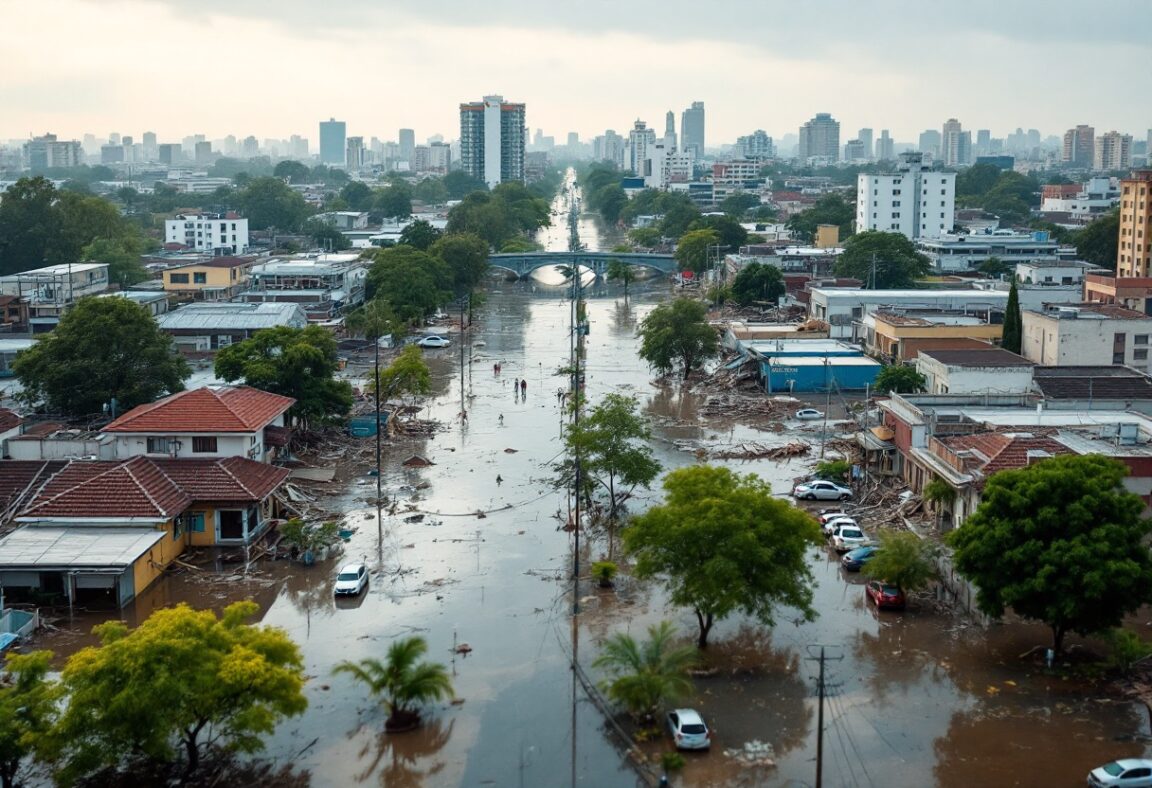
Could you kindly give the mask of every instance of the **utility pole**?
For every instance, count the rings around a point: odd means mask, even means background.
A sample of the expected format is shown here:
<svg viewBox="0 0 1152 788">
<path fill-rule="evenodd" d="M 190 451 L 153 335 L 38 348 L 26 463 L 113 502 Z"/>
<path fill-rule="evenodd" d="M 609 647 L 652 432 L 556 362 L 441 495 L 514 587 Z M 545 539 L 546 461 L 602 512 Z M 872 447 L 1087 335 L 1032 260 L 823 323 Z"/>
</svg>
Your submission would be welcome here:
<svg viewBox="0 0 1152 788">
<path fill-rule="evenodd" d="M 843 655 L 834 658 L 826 656 L 826 648 L 838 648 L 838 646 L 829 646 L 821 644 L 819 648 L 819 656 L 812 656 L 807 659 L 819 662 L 818 687 L 817 685 L 818 697 L 817 742 L 816 769 L 815 788 L 822 788 L 823 746 L 824 717 L 825 679 L 825 663 L 830 659 L 843 660 Z M 814 654 L 813 650 L 818 646 L 808 646 L 809 654 Z"/>
<path fill-rule="evenodd" d="M 460 302 L 460 356 L 459 360 L 460 374 L 461 416 L 462 425 L 466 424 L 467 416 L 467 403 L 465 397 L 465 386 L 464 373 L 465 369 L 464 362 L 465 326 L 465 297 L 461 297 Z"/>
</svg>

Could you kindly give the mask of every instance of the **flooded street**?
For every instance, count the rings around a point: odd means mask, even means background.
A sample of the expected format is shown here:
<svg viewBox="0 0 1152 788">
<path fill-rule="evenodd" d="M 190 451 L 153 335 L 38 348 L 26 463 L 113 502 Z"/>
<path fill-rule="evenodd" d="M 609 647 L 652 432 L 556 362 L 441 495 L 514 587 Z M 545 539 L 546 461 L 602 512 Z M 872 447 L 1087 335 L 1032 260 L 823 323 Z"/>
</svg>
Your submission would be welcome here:
<svg viewBox="0 0 1152 788">
<path fill-rule="evenodd" d="M 648 624 L 670 618 L 687 640 L 697 629 L 691 611 L 667 607 L 662 590 L 621 576 L 614 591 L 581 583 L 579 629 L 572 629 L 572 535 L 561 529 L 568 499 L 548 481 L 560 455 L 561 409 L 556 393 L 568 379 L 555 373 L 569 362 L 571 306 L 565 290 L 527 281 L 494 285 L 466 345 L 462 387 L 459 345 L 427 352 L 439 390 L 421 417 L 437 419 L 449 428 L 431 438 L 385 443 L 384 492 L 400 504 L 377 539 L 374 480 L 367 465 L 348 488 L 324 502 L 357 528 L 343 557 L 309 566 L 263 562 L 254 581 L 230 575 L 217 582 L 186 574 L 164 577 L 125 613 L 132 623 L 157 607 L 185 599 L 203 607 L 250 594 L 266 608 L 262 622 L 284 628 L 305 653 L 309 707 L 303 716 L 286 721 L 268 741 L 268 757 L 311 771 L 313 786 L 629 786 L 646 784 L 569 667 L 573 649 L 588 672 L 603 637 L 621 630 L 642 637 Z M 1148 747 L 1130 738 L 1148 733 L 1146 712 L 1128 703 L 1105 701 L 1017 656 L 1050 639 L 1045 627 L 1014 625 L 984 629 L 926 603 L 883 615 L 865 603 L 861 577 L 843 574 L 833 553 L 812 551 L 817 621 L 794 624 L 795 613 L 781 609 L 771 631 L 734 617 L 717 623 L 708 655 L 719 674 L 698 680 L 691 701 L 715 730 L 711 752 L 686 754 L 687 766 L 671 779 L 677 785 L 812 785 L 815 781 L 817 699 L 812 646 L 824 644 L 828 656 L 824 779 L 827 786 L 1082 786 L 1087 770 L 1113 757 L 1142 755 Z M 627 305 L 616 287 L 596 283 L 588 302 L 587 389 L 592 404 L 611 391 L 636 394 L 655 426 L 654 448 L 666 471 L 696 461 L 675 440 L 787 442 L 813 433 L 796 421 L 779 435 L 736 424 L 697 422 L 695 396 L 652 385 L 650 372 L 637 357 L 636 323 L 670 292 L 665 281 L 632 286 Z M 347 676 L 331 673 L 339 661 L 383 656 L 390 639 L 413 633 L 427 638 L 430 658 L 450 665 L 459 704 L 435 704 L 424 729 L 410 734 L 383 736 L 384 711 Z M 811 459 L 726 462 L 741 473 L 757 473 L 783 496 Z M 368 592 L 354 600 L 333 600 L 332 583 L 338 563 L 362 556 L 374 569 Z M 747 769 L 723 752 L 754 740 L 772 745 L 777 766 Z M 46 646 L 74 649 L 93 620 L 80 617 Z M 607 549 L 603 542 L 581 540 L 581 572 Z M 415 453 L 435 464 L 413 469 L 400 464 Z M 634 498 L 633 509 L 660 500 L 655 490 Z M 649 754 L 668 751 L 667 738 L 643 746 Z M 512 389 L 515 378 L 528 380 L 524 398 Z M 550 233 L 568 237 L 562 216 Z"/>
</svg>

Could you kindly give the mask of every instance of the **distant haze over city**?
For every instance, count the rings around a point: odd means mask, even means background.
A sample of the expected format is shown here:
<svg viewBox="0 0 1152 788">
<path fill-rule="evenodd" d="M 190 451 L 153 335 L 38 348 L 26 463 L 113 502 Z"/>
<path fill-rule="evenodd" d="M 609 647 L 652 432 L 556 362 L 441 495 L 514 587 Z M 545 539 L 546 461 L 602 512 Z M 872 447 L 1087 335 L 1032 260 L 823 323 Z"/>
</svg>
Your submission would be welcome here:
<svg viewBox="0 0 1152 788">
<path fill-rule="evenodd" d="M 957 117 L 967 129 L 989 129 L 999 138 L 1022 126 L 1055 136 L 1080 123 L 1144 136 L 1152 121 L 1147 95 L 1152 95 L 1152 2 L 1117 0 L 1100 12 L 1069 0 L 1002 2 L 975 0 L 946 13 L 930 4 L 900 0 L 865 6 L 846 0 L 755 4 L 740 0 L 718 0 L 705 6 L 680 0 L 659 3 L 559 4 L 504 0 L 485 3 L 342 0 L 320 4 L 304 0 L 203 0 L 194 4 L 172 0 L 48 0 L 35 4 L 0 0 L 6 31 L 4 79 L 0 83 L 0 139 L 23 139 L 50 131 L 65 137 L 152 132 L 174 141 L 188 134 L 317 138 L 317 121 L 333 116 L 346 120 L 349 134 L 395 139 L 398 128 L 413 128 L 419 141 L 439 133 L 450 140 L 459 134 L 458 104 L 493 92 L 527 105 L 526 123 L 560 139 L 573 130 L 585 141 L 609 128 L 625 134 L 637 117 L 660 129 L 667 109 L 679 114 L 695 100 L 707 104 L 707 145 L 725 144 L 760 127 L 779 139 L 819 112 L 832 113 L 845 130 L 889 128 L 895 140 L 915 142 L 920 131 Z"/>
</svg>

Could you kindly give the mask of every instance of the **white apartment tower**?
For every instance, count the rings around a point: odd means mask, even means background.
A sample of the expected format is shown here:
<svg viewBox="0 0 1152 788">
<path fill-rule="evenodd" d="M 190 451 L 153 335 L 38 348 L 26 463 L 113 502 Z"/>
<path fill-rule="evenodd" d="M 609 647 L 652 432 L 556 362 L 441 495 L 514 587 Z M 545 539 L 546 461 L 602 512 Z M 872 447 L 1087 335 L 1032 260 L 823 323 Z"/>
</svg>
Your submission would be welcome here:
<svg viewBox="0 0 1152 788">
<path fill-rule="evenodd" d="M 173 219 L 165 220 L 165 244 L 180 244 L 194 250 L 215 255 L 237 255 L 245 252 L 249 244 L 248 219 L 240 217 L 234 213 L 219 214 L 192 212 L 185 214 L 179 214 Z"/>
<path fill-rule="evenodd" d="M 492 188 L 504 181 L 523 181 L 527 135 L 525 123 L 525 104 L 505 102 L 501 95 L 484 96 L 483 102 L 460 103 L 460 162 L 463 170 Z"/>
<path fill-rule="evenodd" d="M 972 153 L 971 132 L 963 131 L 961 123 L 956 118 L 951 118 L 943 124 L 941 136 L 941 161 L 946 167 L 964 166 L 972 163 Z"/>
<path fill-rule="evenodd" d="M 859 174 L 858 179 L 856 230 L 860 232 L 871 230 L 900 233 L 911 239 L 938 237 L 952 231 L 955 215 L 955 185 L 956 173 L 933 171 L 924 163 L 922 153 L 903 153 L 896 172 L 891 174 Z"/>
</svg>

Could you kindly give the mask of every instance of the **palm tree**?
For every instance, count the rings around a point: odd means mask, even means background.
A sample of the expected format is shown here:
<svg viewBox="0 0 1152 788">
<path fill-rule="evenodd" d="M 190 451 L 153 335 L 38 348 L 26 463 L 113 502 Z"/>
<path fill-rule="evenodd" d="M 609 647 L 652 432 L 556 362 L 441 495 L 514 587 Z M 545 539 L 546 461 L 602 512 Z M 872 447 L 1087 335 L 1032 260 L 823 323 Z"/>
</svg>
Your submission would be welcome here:
<svg viewBox="0 0 1152 788">
<path fill-rule="evenodd" d="M 341 663 L 335 668 L 334 673 L 348 673 L 367 686 L 371 694 L 380 696 L 388 714 L 384 730 L 391 732 L 410 730 L 420 726 L 419 704 L 454 695 L 447 669 L 443 664 L 417 661 L 427 652 L 427 642 L 419 636 L 395 640 L 390 646 L 385 660 L 363 659 L 358 664 L 347 661 Z"/>
<path fill-rule="evenodd" d="M 605 274 L 607 279 L 612 280 L 619 280 L 624 286 L 624 297 L 627 302 L 629 284 L 636 280 L 636 272 L 632 266 L 618 259 L 614 258 L 608 261 Z"/>
<path fill-rule="evenodd" d="M 697 662 L 697 650 L 687 645 L 676 646 L 671 642 L 675 634 L 673 625 L 667 621 L 648 627 L 649 640 L 639 644 L 632 636 L 621 633 L 608 637 L 601 654 L 594 662 L 594 667 L 605 669 L 615 677 L 606 684 L 607 695 L 614 701 L 624 706 L 638 721 L 651 721 L 662 705 L 692 693 L 693 687 L 686 672 Z"/>
</svg>

